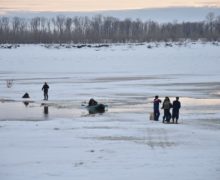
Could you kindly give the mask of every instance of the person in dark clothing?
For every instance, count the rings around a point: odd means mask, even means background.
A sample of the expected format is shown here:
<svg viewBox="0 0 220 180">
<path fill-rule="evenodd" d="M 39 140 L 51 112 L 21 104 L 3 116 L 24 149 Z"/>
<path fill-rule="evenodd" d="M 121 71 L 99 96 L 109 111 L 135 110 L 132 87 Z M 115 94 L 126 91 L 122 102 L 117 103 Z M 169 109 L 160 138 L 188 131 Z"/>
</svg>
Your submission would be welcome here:
<svg viewBox="0 0 220 180">
<path fill-rule="evenodd" d="M 159 109 L 159 105 L 161 102 L 161 101 L 158 96 L 155 96 L 155 98 L 153 102 L 154 114 L 154 120 L 157 121 L 159 120 L 160 113 Z"/>
<path fill-rule="evenodd" d="M 92 97 L 89 101 L 88 105 L 91 106 L 99 104 L 97 103 L 99 102 L 95 101 Z"/>
<path fill-rule="evenodd" d="M 170 110 L 172 107 L 172 105 L 170 101 L 169 97 L 165 97 L 165 99 L 162 106 L 162 109 L 164 109 L 163 123 L 164 123 L 166 119 L 167 123 L 169 123 L 171 118 L 171 115 Z"/>
<path fill-rule="evenodd" d="M 179 96 L 178 98 L 177 96 L 175 101 L 173 101 L 173 103 L 172 118 L 173 124 L 175 119 L 176 121 L 176 125 L 178 123 L 179 115 L 179 109 L 181 108 L 181 104 L 179 100 Z"/>
<path fill-rule="evenodd" d="M 24 98 L 30 98 L 29 94 L 27 92 L 21 97 Z"/>
<path fill-rule="evenodd" d="M 44 100 L 48 100 L 48 91 L 49 87 L 47 83 L 45 82 L 42 88 L 42 89 L 44 92 Z"/>
</svg>

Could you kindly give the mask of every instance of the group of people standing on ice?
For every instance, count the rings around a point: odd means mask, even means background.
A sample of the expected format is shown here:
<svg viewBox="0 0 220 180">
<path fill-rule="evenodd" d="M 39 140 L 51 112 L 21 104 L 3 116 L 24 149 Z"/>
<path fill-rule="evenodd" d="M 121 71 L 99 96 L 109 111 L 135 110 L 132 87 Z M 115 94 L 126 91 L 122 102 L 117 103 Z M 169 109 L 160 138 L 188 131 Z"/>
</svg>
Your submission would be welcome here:
<svg viewBox="0 0 220 180">
<path fill-rule="evenodd" d="M 173 124 L 175 120 L 176 125 L 178 123 L 179 115 L 179 109 L 181 108 L 181 104 L 179 100 L 179 97 L 176 97 L 176 101 L 175 99 L 172 104 L 169 98 L 170 97 L 165 97 L 165 98 L 162 104 L 162 108 L 160 108 L 164 110 L 163 120 L 163 124 L 166 120 L 167 123 L 170 123 L 171 118 L 172 119 Z M 162 101 L 159 98 L 159 96 L 155 96 L 155 98 L 153 102 L 154 106 L 153 105 L 154 113 L 154 120 L 157 121 L 159 120 L 160 112 L 159 105 Z M 172 107 L 172 115 L 170 111 L 170 110 Z"/>
</svg>

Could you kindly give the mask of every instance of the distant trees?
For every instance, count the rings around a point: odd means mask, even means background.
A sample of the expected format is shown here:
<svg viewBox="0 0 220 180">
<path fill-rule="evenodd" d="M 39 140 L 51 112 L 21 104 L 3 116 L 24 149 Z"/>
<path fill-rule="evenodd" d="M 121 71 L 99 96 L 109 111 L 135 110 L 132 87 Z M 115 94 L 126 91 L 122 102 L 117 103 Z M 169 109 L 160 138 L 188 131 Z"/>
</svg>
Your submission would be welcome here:
<svg viewBox="0 0 220 180">
<path fill-rule="evenodd" d="M 216 17 L 213 13 L 209 13 L 204 21 L 200 22 L 187 22 L 177 23 L 179 22 L 165 23 L 161 24 L 153 21 L 148 21 L 144 22 L 138 19 L 134 20 L 128 19 L 122 20 L 112 17 L 104 17 L 99 15 L 92 18 L 84 17 L 69 17 L 59 16 L 52 18 L 37 17 L 30 19 L 26 19 L 18 17 L 11 18 L 5 17 L 0 17 L 0 43 L 114 43 L 118 42 L 122 43 L 127 42 L 136 42 L 159 41 L 176 41 L 180 39 L 190 39 L 197 40 L 202 38 L 208 41 L 220 41 L 220 16 Z"/>
</svg>

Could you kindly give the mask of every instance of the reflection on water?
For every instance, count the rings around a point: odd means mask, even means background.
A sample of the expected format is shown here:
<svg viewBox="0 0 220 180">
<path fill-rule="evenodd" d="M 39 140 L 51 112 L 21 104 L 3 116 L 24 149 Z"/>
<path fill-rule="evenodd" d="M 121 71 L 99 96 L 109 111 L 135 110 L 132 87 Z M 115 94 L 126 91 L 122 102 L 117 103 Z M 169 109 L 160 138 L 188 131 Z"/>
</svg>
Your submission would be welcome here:
<svg viewBox="0 0 220 180">
<path fill-rule="evenodd" d="M 29 102 L 28 101 L 23 101 L 23 103 L 25 106 L 26 108 L 29 104 Z"/>
<path fill-rule="evenodd" d="M 60 101 L 52 101 L 44 103 L 39 102 L 21 101 L 1 101 L 0 106 L 0 120 L 11 120 L 34 121 L 38 121 L 51 119 L 62 118 L 66 118 L 71 119 L 76 117 L 80 117 L 88 113 L 86 109 L 81 107 L 79 101 L 69 101 L 64 100 Z M 182 105 L 181 112 L 181 116 L 191 114 L 195 116 L 201 115 L 205 117 L 205 115 L 212 117 L 216 114 L 216 117 L 219 112 L 220 104 L 220 99 L 200 99 L 185 97 L 181 97 L 180 100 Z M 117 113 L 143 113 L 147 114 L 151 112 L 153 107 L 152 98 L 147 99 L 143 100 L 145 98 L 138 99 L 130 97 L 125 97 L 127 98 L 121 97 L 123 98 L 118 98 L 112 99 L 107 103 L 109 106 L 108 114 Z M 176 97 L 171 97 L 172 102 Z M 163 100 L 163 97 L 160 98 Z"/>
<path fill-rule="evenodd" d="M 189 106 L 211 106 L 220 105 L 220 99 L 203 99 L 205 98 L 201 99 L 203 98 L 198 99 L 194 98 L 182 97 L 181 99 L 180 97 L 180 102 L 181 100 L 182 104 Z"/>
<path fill-rule="evenodd" d="M 11 120 L 22 121 L 40 121 L 58 118 L 67 118 L 80 117 L 81 113 L 81 109 L 69 108 L 59 108 L 56 106 L 51 105 L 47 104 L 43 104 L 32 102 L 20 101 L 22 102 L 7 102 L 4 101 L 0 102 L 0 121 L 7 121 Z M 50 105 L 50 110 L 49 108 Z"/>
<path fill-rule="evenodd" d="M 49 109 L 48 105 L 44 105 L 44 117 L 47 118 L 48 118 L 49 113 Z"/>
</svg>

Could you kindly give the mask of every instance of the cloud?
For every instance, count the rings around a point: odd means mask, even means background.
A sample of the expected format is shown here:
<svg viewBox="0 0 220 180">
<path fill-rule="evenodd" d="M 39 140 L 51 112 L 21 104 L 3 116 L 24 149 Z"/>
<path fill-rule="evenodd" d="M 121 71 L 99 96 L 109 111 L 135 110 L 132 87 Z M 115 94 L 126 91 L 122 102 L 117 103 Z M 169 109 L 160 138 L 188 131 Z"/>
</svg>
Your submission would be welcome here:
<svg viewBox="0 0 220 180">
<path fill-rule="evenodd" d="M 159 1 L 151 0 L 99 0 L 31 0 L 33 1 L 27 0 L 0 0 L 0 6 L 1 10 L 0 14 L 6 11 L 42 11 L 85 11 L 106 10 L 129 9 L 153 8 L 163 7 L 184 6 L 188 7 L 191 6 L 200 6 L 198 7 L 205 6 L 216 6 L 220 7 L 220 1 L 215 0 L 211 0 L 211 2 L 208 0 L 197 0 L 193 1 L 187 0 L 163 0 Z"/>
<path fill-rule="evenodd" d="M 196 3 L 202 6 L 209 6 L 220 7 L 220 1 L 196 1 Z"/>
</svg>

